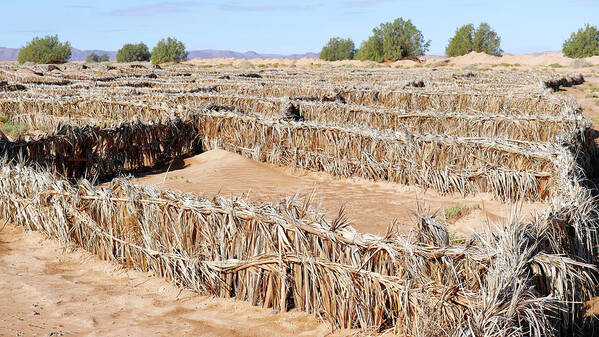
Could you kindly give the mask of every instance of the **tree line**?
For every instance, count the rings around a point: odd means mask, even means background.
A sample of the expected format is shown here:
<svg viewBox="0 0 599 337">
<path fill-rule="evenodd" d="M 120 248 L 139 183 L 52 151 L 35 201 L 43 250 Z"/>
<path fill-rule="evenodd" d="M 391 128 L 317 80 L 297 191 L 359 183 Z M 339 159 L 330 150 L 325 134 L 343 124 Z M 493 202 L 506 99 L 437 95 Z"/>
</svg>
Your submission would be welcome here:
<svg viewBox="0 0 599 337">
<path fill-rule="evenodd" d="M 116 62 L 137 62 L 150 61 L 154 64 L 158 64 L 168 62 L 178 63 L 187 59 L 187 54 L 184 43 L 171 37 L 160 40 L 150 52 L 146 44 L 140 42 L 136 44 L 130 43 L 125 44 L 117 51 Z M 18 58 L 17 58 L 19 65 L 28 62 L 47 64 L 57 64 L 67 62 L 71 56 L 71 46 L 69 42 L 60 42 L 57 35 L 51 35 L 43 38 L 36 37 L 19 50 Z M 102 62 L 110 61 L 108 55 L 104 54 L 100 55 L 92 53 L 85 58 L 87 63 Z"/>
<path fill-rule="evenodd" d="M 358 59 L 356 60 L 370 60 L 378 62 L 395 61 L 407 58 L 418 58 L 428 51 L 431 41 L 425 39 L 421 31 L 409 20 L 400 17 L 392 22 L 383 23 L 373 29 L 372 34 L 357 50 L 351 38 L 332 37 L 321 50 L 320 58 L 329 61 Z M 501 38 L 488 23 L 482 22 L 476 27 L 472 24 L 467 24 L 457 28 L 454 35 L 450 38 L 445 50 L 446 56 L 451 57 L 463 55 L 473 52 L 482 52 L 492 55 L 500 56 L 504 53 L 501 47 Z M 116 62 L 131 62 L 150 61 L 155 64 L 170 62 L 178 63 L 187 59 L 184 43 L 172 37 L 159 40 L 151 52 L 143 42 L 125 44 L 117 51 Z M 18 59 L 19 64 L 27 62 L 50 64 L 67 62 L 71 56 L 71 46 L 69 42 L 60 42 L 57 35 L 42 38 L 36 37 L 19 50 Z M 565 56 L 572 58 L 583 58 L 599 54 L 599 29 L 588 24 L 572 34 L 563 44 L 562 50 Z M 93 53 L 87 56 L 86 62 L 105 62 L 110 60 L 106 54 L 100 55 Z"/>
<path fill-rule="evenodd" d="M 417 58 L 422 56 L 428 51 L 431 41 L 425 39 L 421 31 L 409 20 L 399 18 L 391 22 L 383 23 L 373 29 L 371 36 L 361 44 L 360 48 L 356 49 L 354 42 L 349 38 L 332 37 L 321 50 L 320 58 L 327 61 L 346 60 L 370 60 L 378 62 L 393 61 L 409 58 Z M 501 38 L 488 23 L 482 22 L 476 27 L 472 24 L 467 24 L 457 28 L 454 35 L 450 38 L 445 50 L 446 56 L 451 57 L 460 56 L 473 52 L 481 52 L 500 57 L 503 53 L 501 46 Z M 599 31 L 597 27 L 588 25 L 571 34 L 570 38 L 564 42 L 562 50 L 565 56 L 572 58 L 580 58 L 599 55 Z"/>
</svg>

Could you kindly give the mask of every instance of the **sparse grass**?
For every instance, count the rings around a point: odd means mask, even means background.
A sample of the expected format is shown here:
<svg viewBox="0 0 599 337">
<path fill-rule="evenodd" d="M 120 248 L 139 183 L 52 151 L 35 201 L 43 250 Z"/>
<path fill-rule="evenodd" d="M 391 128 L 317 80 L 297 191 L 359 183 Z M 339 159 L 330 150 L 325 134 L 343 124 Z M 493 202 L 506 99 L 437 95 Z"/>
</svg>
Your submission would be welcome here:
<svg viewBox="0 0 599 337">
<path fill-rule="evenodd" d="M 268 66 L 265 64 L 258 64 L 257 67 L 260 68 L 265 68 Z"/>
<path fill-rule="evenodd" d="M 44 125 L 39 127 L 39 130 L 46 133 L 50 133 L 52 130 L 52 128 L 46 125 Z"/>
<path fill-rule="evenodd" d="M 12 137 L 16 137 L 22 134 L 26 131 L 27 131 L 27 127 L 24 125 L 17 123 L 12 123 L 6 122 L 1 126 L 0 127 L 0 131 L 11 136 Z"/>
<path fill-rule="evenodd" d="M 475 63 L 477 64 L 472 64 L 465 66 L 461 68 L 462 70 L 475 71 L 479 70 L 478 67 L 479 64 Z"/>
<path fill-rule="evenodd" d="M 593 65 L 585 59 L 575 59 L 570 63 L 569 67 L 574 68 L 583 68 L 592 67 Z"/>
<path fill-rule="evenodd" d="M 439 61 L 432 64 L 432 67 L 444 67 L 449 65 L 449 64 L 448 60 L 442 60 L 444 61 Z"/>
<path fill-rule="evenodd" d="M 254 65 L 250 62 L 246 60 L 243 61 L 238 64 L 238 68 L 245 69 L 254 69 Z"/>
<path fill-rule="evenodd" d="M 455 221 L 465 216 L 471 212 L 471 211 L 480 209 L 480 205 L 476 204 L 472 206 L 468 206 L 460 204 L 456 204 L 456 205 L 444 208 L 445 221 Z"/>
<path fill-rule="evenodd" d="M 449 244 L 453 246 L 460 245 L 464 245 L 466 242 L 466 237 L 458 233 L 454 232 L 450 232 L 449 235 Z"/>
<path fill-rule="evenodd" d="M 548 67 L 555 68 L 563 68 L 563 66 L 562 65 L 557 63 L 553 63 L 553 64 L 548 65 Z"/>
</svg>

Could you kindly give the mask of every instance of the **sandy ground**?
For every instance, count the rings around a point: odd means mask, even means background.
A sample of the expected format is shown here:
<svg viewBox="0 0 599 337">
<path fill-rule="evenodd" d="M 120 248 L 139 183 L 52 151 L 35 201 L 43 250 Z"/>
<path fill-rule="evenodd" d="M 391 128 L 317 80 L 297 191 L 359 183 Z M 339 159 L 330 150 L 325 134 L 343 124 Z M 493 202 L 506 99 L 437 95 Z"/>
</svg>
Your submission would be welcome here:
<svg viewBox="0 0 599 337">
<path fill-rule="evenodd" d="M 373 182 L 362 179 L 340 179 L 321 172 L 311 172 L 259 163 L 236 154 L 220 150 L 213 150 L 185 160 L 185 164 L 176 169 L 172 167 L 169 172 L 146 176 L 134 179 L 134 183 L 207 195 L 212 198 L 217 193 L 229 198 L 243 194 L 255 201 L 275 202 L 281 198 L 298 193 L 305 196 L 314 191 L 314 204 L 326 211 L 329 219 L 337 215 L 340 208 L 344 205 L 347 217 L 358 231 L 383 235 L 391 223 L 396 219 L 400 230 L 406 232 L 412 228 L 419 208 L 427 209 L 430 214 L 437 214 L 442 220 L 445 208 L 460 205 L 472 208 L 470 213 L 450 224 L 450 230 L 466 235 L 475 230 L 479 230 L 486 224 L 503 223 L 513 210 L 521 209 L 520 219 L 526 219 L 536 212 L 541 212 L 545 206 L 540 202 L 515 205 L 507 205 L 491 199 L 490 194 L 482 193 L 465 198 L 460 195 L 450 195 L 442 196 L 433 191 L 427 191 L 414 186 L 406 186 L 383 182 Z"/>
<path fill-rule="evenodd" d="M 584 115 L 593 122 L 595 130 L 599 130 L 599 73 L 595 74 L 585 74 L 585 83 L 581 85 L 565 88 L 560 94 L 571 96 L 579 103 L 584 110 Z"/>
<path fill-rule="evenodd" d="M 56 240 L 47 238 L 36 232 L 25 232 L 20 228 L 8 225 L 0 233 L 0 320 L 0 336 L 231 336 L 302 336 L 347 335 L 350 331 L 338 331 L 332 334 L 330 326 L 309 315 L 299 312 L 275 313 L 270 309 L 259 308 L 242 301 L 201 296 L 187 290 L 183 290 L 151 274 L 122 269 L 115 264 L 104 261 L 80 249 L 64 250 L 62 244 Z"/>
<path fill-rule="evenodd" d="M 103 261 L 81 250 L 64 250 L 61 243 L 34 232 L 24 233 L 18 228 L 7 224 L 0 232 L 0 297 L 4 301 L 0 308 L 0 336 L 76 336 L 81 335 L 108 336 L 323 336 L 331 332 L 330 327 L 314 317 L 297 312 L 279 314 L 235 300 L 204 297 L 176 287 L 153 275 L 119 268 L 116 264 Z M 250 199 L 272 199 L 300 191 L 306 193 L 316 187 L 316 198 L 322 200 L 322 206 L 335 212 L 344 202 L 349 217 L 353 218 L 357 229 L 376 233 L 382 231 L 395 217 L 406 231 L 412 220 L 410 209 L 415 209 L 416 200 L 425 201 L 429 209 L 439 211 L 458 202 L 472 206 L 477 204 L 482 207 L 450 226 L 452 230 L 464 233 L 488 219 L 501 220 L 509 208 L 490 201 L 488 196 L 480 195 L 468 199 L 441 197 L 430 191 L 425 193 L 415 188 L 356 180 L 336 180 L 322 174 L 299 172 L 252 162 L 227 153 L 212 152 L 188 160 L 186 168 L 161 175 L 141 177 L 139 182 L 186 190 L 213 194 L 219 191 L 226 196 L 250 192 Z M 242 69 L 285 66 L 294 67 L 364 67 L 389 68 L 446 67 L 459 68 L 536 70 L 583 73 L 589 83 L 568 89 L 561 93 L 575 97 L 585 109 L 585 114 L 599 126 L 599 96 L 595 88 L 599 87 L 599 57 L 587 59 L 590 66 L 580 67 L 557 53 L 495 57 L 476 54 L 445 60 L 441 58 L 426 58 L 422 65 L 408 60 L 383 65 L 371 62 L 345 61 L 326 63 L 317 59 L 287 60 L 246 60 L 224 59 L 194 60 L 187 62 L 204 68 L 227 65 Z M 591 313 L 599 314 L 599 299 L 592 303 Z M 523 214 L 536 209 L 539 205 L 524 206 Z M 347 335 L 349 331 L 337 331 L 335 335 Z"/>
<path fill-rule="evenodd" d="M 467 55 L 449 58 L 434 56 L 426 56 L 421 59 L 422 63 L 406 60 L 384 63 L 379 63 L 368 61 L 345 60 L 341 61 L 328 62 L 315 58 L 303 58 L 298 60 L 284 59 L 252 59 L 246 60 L 242 59 L 224 58 L 201 59 L 196 58 L 185 63 L 205 68 L 220 67 L 233 67 L 243 69 L 253 68 L 258 69 L 262 68 L 293 67 L 303 68 L 316 66 L 321 68 L 332 67 L 357 68 L 408 68 L 431 67 L 449 67 L 453 68 L 474 67 L 481 69 L 502 69 L 554 71 L 584 72 L 591 71 L 599 72 L 599 56 L 595 56 L 584 59 L 585 64 L 563 56 L 561 52 L 547 52 L 538 54 L 493 56 L 482 53 L 473 52 Z"/>
</svg>

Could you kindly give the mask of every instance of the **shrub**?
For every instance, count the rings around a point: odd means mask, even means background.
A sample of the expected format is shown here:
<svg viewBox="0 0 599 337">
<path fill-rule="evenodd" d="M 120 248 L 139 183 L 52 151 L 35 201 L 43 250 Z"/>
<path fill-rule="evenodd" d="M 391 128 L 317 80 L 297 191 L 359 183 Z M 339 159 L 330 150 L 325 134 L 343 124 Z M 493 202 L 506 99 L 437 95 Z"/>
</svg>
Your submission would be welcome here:
<svg viewBox="0 0 599 337">
<path fill-rule="evenodd" d="M 562 49 L 564 55 L 571 58 L 581 58 L 599 55 L 599 31 L 596 26 L 590 26 L 588 23 L 584 28 L 580 28 L 576 33 L 572 33 L 569 39 L 564 42 Z"/>
<path fill-rule="evenodd" d="M 238 65 L 239 68 L 244 69 L 254 69 L 254 66 L 250 61 L 246 60 L 242 60 Z"/>
<path fill-rule="evenodd" d="M 345 39 L 339 37 L 335 37 L 330 39 L 326 45 L 322 49 L 320 53 L 320 59 L 328 61 L 349 60 L 354 58 L 355 50 L 355 45 L 353 41 L 349 38 Z"/>
<path fill-rule="evenodd" d="M 458 28 L 455 34 L 449 41 L 449 43 L 446 48 L 446 55 L 449 57 L 459 56 L 464 55 L 469 53 L 473 50 L 472 43 L 474 32 L 475 30 L 473 24 L 468 24 Z"/>
<path fill-rule="evenodd" d="M 47 36 L 43 38 L 36 37 L 26 45 L 19 50 L 18 59 L 18 63 L 22 64 L 26 62 L 49 64 L 66 63 L 71 56 L 71 47 L 69 42 L 61 43 L 58 39 L 58 35 L 53 36 Z"/>
<path fill-rule="evenodd" d="M 493 30 L 489 24 L 482 22 L 475 30 L 472 24 L 465 25 L 458 28 L 454 36 L 450 39 L 446 49 L 446 55 L 449 57 L 461 56 L 469 53 L 473 51 L 478 52 L 483 52 L 491 55 L 500 56 L 502 55 L 503 51 L 500 47 L 501 40 L 497 33 Z"/>
<path fill-rule="evenodd" d="M 142 42 L 136 44 L 130 44 L 130 43 L 123 45 L 123 47 L 117 51 L 116 59 L 118 63 L 129 62 L 138 62 L 149 61 L 151 55 L 147 46 Z"/>
<path fill-rule="evenodd" d="M 9 135 L 14 138 L 15 138 L 23 134 L 27 131 L 27 127 L 24 125 L 18 123 L 4 122 L 0 127 L 0 131 L 5 134 Z"/>
<path fill-rule="evenodd" d="M 86 58 L 86 62 L 89 63 L 109 62 L 109 56 L 106 54 L 99 55 L 94 53 L 90 53 Z"/>
<path fill-rule="evenodd" d="M 152 63 L 157 64 L 167 62 L 172 62 L 176 63 L 187 60 L 187 53 L 185 50 L 185 45 L 181 42 L 174 38 L 169 37 L 166 39 L 161 39 L 153 49 L 152 52 L 151 59 Z"/>
<path fill-rule="evenodd" d="M 373 34 L 367 41 L 363 42 L 355 57 L 360 60 L 372 60 L 378 62 L 399 60 L 406 57 L 418 57 L 423 55 L 428 49 L 430 45 L 430 41 L 425 41 L 422 33 L 412 24 L 411 20 L 404 21 L 404 18 L 399 18 L 392 22 L 384 23 L 373 29 Z"/>
<path fill-rule="evenodd" d="M 459 219 L 469 214 L 474 210 L 478 210 L 481 209 L 480 205 L 476 204 L 472 206 L 468 206 L 460 204 L 456 204 L 456 205 L 448 207 L 447 206 L 444 210 L 445 219 L 448 220 L 452 220 L 454 221 Z"/>
<path fill-rule="evenodd" d="M 584 59 L 576 59 L 572 61 L 569 66 L 573 68 L 581 68 L 592 67 L 593 65 L 593 64 Z"/>
</svg>

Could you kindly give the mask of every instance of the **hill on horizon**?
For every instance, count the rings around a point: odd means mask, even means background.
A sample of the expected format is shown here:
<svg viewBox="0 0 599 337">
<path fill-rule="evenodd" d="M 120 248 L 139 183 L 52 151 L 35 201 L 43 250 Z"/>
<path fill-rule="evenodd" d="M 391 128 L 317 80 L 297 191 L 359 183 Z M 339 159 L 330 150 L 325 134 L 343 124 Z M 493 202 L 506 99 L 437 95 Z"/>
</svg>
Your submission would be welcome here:
<svg viewBox="0 0 599 337">
<path fill-rule="evenodd" d="M 267 58 L 280 58 L 299 59 L 305 57 L 319 57 L 318 53 L 309 52 L 302 54 L 292 54 L 288 55 L 278 54 L 262 54 L 254 51 L 238 52 L 227 50 L 217 50 L 208 49 L 204 50 L 192 50 L 188 51 L 188 59 L 190 60 L 194 58 L 235 58 L 244 59 Z M 75 48 L 71 48 L 71 56 L 70 61 L 84 61 L 88 55 L 92 53 L 101 54 L 107 54 L 112 61 L 116 60 L 116 51 L 94 50 L 82 50 Z M 12 48 L 0 47 L 0 61 L 16 61 L 19 53 L 19 48 Z"/>
</svg>

